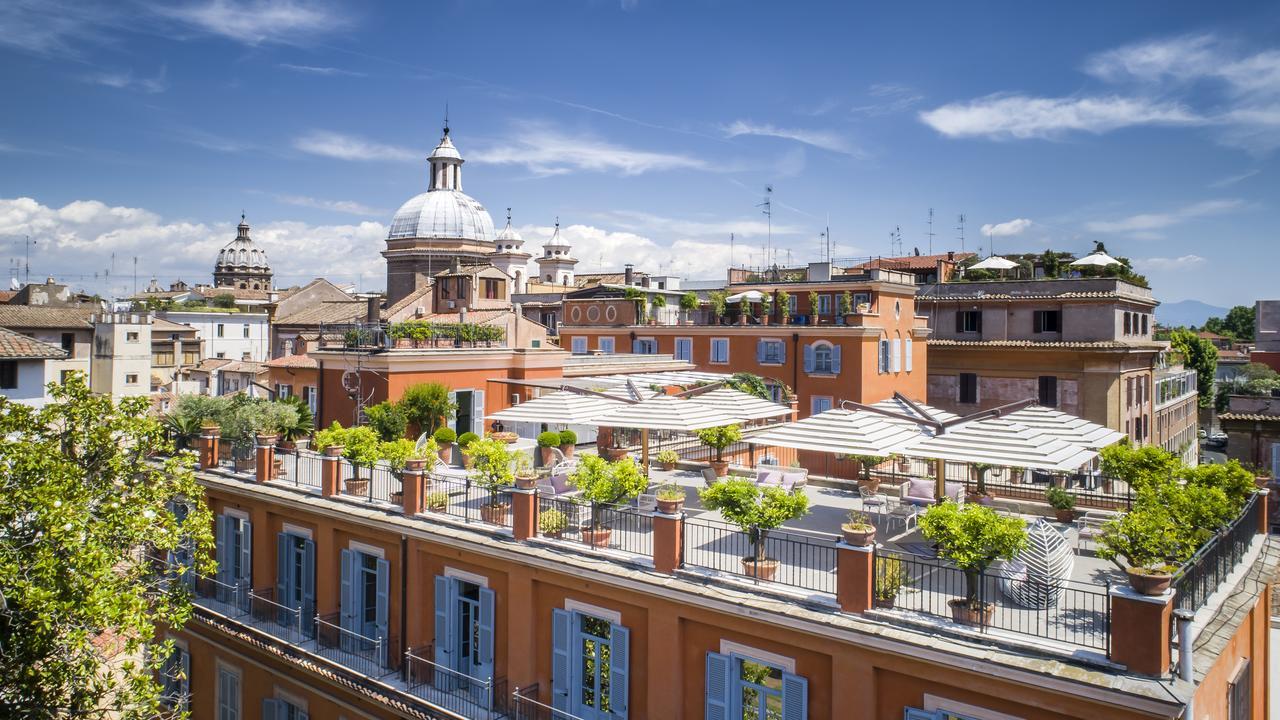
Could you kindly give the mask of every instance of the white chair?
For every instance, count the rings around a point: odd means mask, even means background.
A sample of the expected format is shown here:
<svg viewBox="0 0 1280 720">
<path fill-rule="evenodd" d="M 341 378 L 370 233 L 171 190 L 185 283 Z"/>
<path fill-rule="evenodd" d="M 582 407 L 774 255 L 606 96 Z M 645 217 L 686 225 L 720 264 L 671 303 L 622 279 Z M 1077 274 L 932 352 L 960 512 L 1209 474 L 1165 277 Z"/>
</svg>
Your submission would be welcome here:
<svg viewBox="0 0 1280 720">
<path fill-rule="evenodd" d="M 1076 520 L 1077 527 L 1076 550 L 1077 554 L 1081 551 L 1083 542 L 1087 539 L 1094 541 L 1096 546 L 1097 538 L 1102 536 L 1106 523 L 1118 516 L 1114 513 L 1100 510 L 1090 510 Z"/>
<path fill-rule="evenodd" d="M 897 524 L 901 524 L 902 530 L 900 534 L 904 534 L 913 527 L 918 527 L 918 516 L 922 509 L 920 506 L 907 502 L 897 502 L 889 511 L 887 515 L 889 525 Z"/>
<path fill-rule="evenodd" d="M 887 504 L 887 499 L 866 487 L 859 486 L 858 490 L 863 511 L 879 514 L 883 514 Z"/>
<path fill-rule="evenodd" d="M 651 513 L 656 511 L 657 503 L 656 494 L 652 493 L 644 493 L 636 497 L 636 507 L 639 512 L 646 513 Z"/>
</svg>

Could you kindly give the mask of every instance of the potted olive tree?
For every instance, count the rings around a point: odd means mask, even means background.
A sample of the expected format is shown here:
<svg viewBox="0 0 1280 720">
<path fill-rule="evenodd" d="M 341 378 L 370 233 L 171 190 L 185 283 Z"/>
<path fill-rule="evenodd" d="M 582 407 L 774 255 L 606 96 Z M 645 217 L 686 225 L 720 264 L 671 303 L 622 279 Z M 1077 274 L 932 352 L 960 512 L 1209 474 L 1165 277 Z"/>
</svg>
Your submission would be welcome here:
<svg viewBox="0 0 1280 720">
<path fill-rule="evenodd" d="M 741 559 L 745 574 L 764 580 L 772 580 L 780 563 L 766 555 L 766 541 L 768 532 L 791 520 L 804 516 L 808 511 L 808 499 L 802 490 L 786 491 L 779 487 L 760 487 L 750 479 L 727 479 L 699 490 L 699 496 L 705 508 L 719 511 L 728 521 L 736 525 L 747 535 L 754 549 L 752 554 Z"/>
<path fill-rule="evenodd" d="M 675 469 L 679 459 L 678 453 L 670 449 L 665 449 L 658 452 L 655 457 L 656 462 L 658 462 L 662 470 L 667 471 L 671 471 Z"/>
<path fill-rule="evenodd" d="M 1125 572 L 1132 589 L 1140 594 L 1154 596 L 1163 594 L 1171 585 L 1176 567 L 1175 563 L 1187 544 L 1186 532 L 1169 506 L 1156 502 L 1138 504 L 1129 512 L 1107 523 L 1099 540 L 1098 556 L 1111 561 Z"/>
<path fill-rule="evenodd" d="M 858 463 L 861 476 L 859 481 L 859 485 L 866 488 L 872 493 L 877 492 L 880 484 L 880 479 L 872 476 L 873 469 L 883 463 L 887 458 L 882 456 L 868 455 L 851 455 L 846 456 Z"/>
<path fill-rule="evenodd" d="M 790 294 L 785 291 L 778 291 L 776 294 L 776 303 L 779 321 L 780 325 L 788 325 L 790 318 Z"/>
<path fill-rule="evenodd" d="M 812 291 L 808 293 L 810 325 L 819 325 L 819 302 L 817 293 Z"/>
<path fill-rule="evenodd" d="M 700 301 L 695 293 L 690 291 L 683 294 L 680 299 L 679 304 L 681 309 L 684 313 L 684 324 L 691 325 L 694 323 L 692 313 L 698 309 L 700 305 Z"/>
<path fill-rule="evenodd" d="M 726 477 L 728 470 L 728 463 L 723 458 L 723 451 L 734 443 L 742 439 L 741 430 L 737 424 L 707 428 L 695 431 L 698 438 L 711 449 L 715 451 L 715 459 L 709 462 L 718 477 Z"/>
<path fill-rule="evenodd" d="M 526 453 L 516 453 L 514 461 L 513 470 L 516 487 L 522 489 L 530 489 L 537 485 L 538 478 L 538 474 L 534 467 L 531 459 Z"/>
<path fill-rule="evenodd" d="M 845 291 L 840 296 L 839 305 L 840 303 L 839 311 L 846 325 L 852 325 L 854 322 L 854 309 L 851 292 Z"/>
<path fill-rule="evenodd" d="M 929 508 L 919 519 L 919 526 L 923 537 L 937 545 L 940 557 L 956 565 L 965 576 L 966 594 L 964 598 L 949 601 L 954 620 L 959 623 L 988 625 L 994 612 L 994 604 L 985 601 L 983 595 L 984 572 L 995 560 L 1011 560 L 1027 543 L 1025 525 L 1021 519 L 1001 516 L 989 507 L 967 504 L 962 506 L 952 502 L 943 502 Z"/>
<path fill-rule="evenodd" d="M 1048 504 L 1055 509 L 1055 517 L 1058 522 L 1065 523 L 1073 522 L 1074 517 L 1075 495 L 1062 488 L 1051 486 L 1046 489 L 1045 497 Z"/>
<path fill-rule="evenodd" d="M 773 299 L 772 295 L 765 293 L 762 297 L 760 303 L 760 323 L 763 325 L 769 325 L 773 309 Z"/>
<path fill-rule="evenodd" d="M 505 525 L 511 507 L 501 492 L 502 488 L 511 486 L 514 480 L 513 465 L 513 455 L 505 443 L 489 438 L 475 441 L 469 445 L 473 463 L 471 473 L 477 485 L 489 492 L 480 510 L 482 520 L 491 524 Z"/>
<path fill-rule="evenodd" d="M 981 504 L 988 505 L 992 503 L 993 497 L 988 491 L 986 484 L 987 473 L 994 467 L 992 464 L 979 462 L 970 462 L 969 467 L 970 476 L 975 485 L 975 490 L 966 498 L 971 502 L 975 502 Z"/>
<path fill-rule="evenodd" d="M 613 504 L 629 501 L 644 491 L 648 481 L 633 460 L 626 458 L 610 463 L 599 456 L 585 455 L 579 459 L 577 468 L 570 478 L 571 483 L 580 491 L 579 498 L 592 504 L 589 524 L 580 530 L 584 541 L 594 547 L 608 546 L 612 530 L 601 519 L 600 504 Z"/>
</svg>

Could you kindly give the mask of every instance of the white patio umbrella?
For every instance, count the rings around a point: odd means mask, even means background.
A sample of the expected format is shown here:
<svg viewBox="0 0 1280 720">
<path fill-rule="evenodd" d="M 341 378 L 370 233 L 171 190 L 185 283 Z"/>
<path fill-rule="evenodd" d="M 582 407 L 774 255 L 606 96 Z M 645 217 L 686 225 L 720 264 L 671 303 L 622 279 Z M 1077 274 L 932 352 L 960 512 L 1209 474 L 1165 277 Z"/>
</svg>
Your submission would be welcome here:
<svg viewBox="0 0 1280 720">
<path fill-rule="evenodd" d="M 705 404 L 747 420 L 764 419 L 790 415 L 790 407 L 768 401 L 742 391 L 727 387 L 722 387 L 701 394 L 690 396 L 688 399 L 694 402 Z"/>
<path fill-rule="evenodd" d="M 488 418 L 507 422 L 532 422 L 554 424 L 577 425 L 589 424 L 592 418 L 625 404 L 625 400 L 608 398 L 597 395 L 587 395 L 566 391 L 558 391 L 511 407 L 488 416 Z"/>
<path fill-rule="evenodd" d="M 804 450 L 844 454 L 887 456 L 895 453 L 926 436 L 923 426 L 863 410 L 849 410 L 837 408 L 795 422 L 782 424 L 751 436 L 750 442 Z"/>
<path fill-rule="evenodd" d="M 1041 406 L 1033 405 L 1003 416 L 1006 420 L 1019 423 L 1038 430 L 1047 435 L 1088 448 L 1096 450 L 1109 446 L 1123 439 L 1125 435 L 1112 429 L 1064 412 Z"/>
<path fill-rule="evenodd" d="M 1019 267 L 1018 263 L 1014 262 L 1002 257 L 993 255 L 969 267 L 969 269 L 996 270 L 1002 271 Z"/>
<path fill-rule="evenodd" d="M 729 296 L 725 299 L 725 303 L 734 304 L 744 302 L 761 302 L 765 296 L 762 292 L 754 290 L 749 290 Z"/>
<path fill-rule="evenodd" d="M 1096 451 L 1050 435 L 1039 429 L 1003 418 L 990 418 L 967 422 L 945 428 L 943 432 L 922 438 L 903 449 L 904 454 L 942 461 L 977 463 L 1055 471 L 1077 470 L 1098 455 Z"/>
<path fill-rule="evenodd" d="M 934 420 L 941 422 L 946 422 L 960 418 L 957 415 L 922 403 L 909 403 L 900 397 L 896 396 L 891 398 L 874 403 L 872 407 L 878 408 L 905 415 L 922 419 L 926 419 L 911 406 L 918 408 Z"/>
<path fill-rule="evenodd" d="M 744 418 L 736 414 L 731 414 L 712 406 L 668 395 L 658 395 L 636 403 L 623 405 L 606 412 L 594 418 L 586 424 L 608 427 L 638 428 L 642 430 L 642 462 L 647 471 L 649 458 L 648 435 L 650 430 L 665 430 L 683 432 L 691 432 L 702 429 L 740 423 Z"/>
<path fill-rule="evenodd" d="M 1103 267 L 1115 264 L 1121 264 L 1120 261 L 1112 257 L 1101 251 L 1097 251 L 1082 258 L 1076 260 L 1069 264 L 1070 267 Z"/>
</svg>

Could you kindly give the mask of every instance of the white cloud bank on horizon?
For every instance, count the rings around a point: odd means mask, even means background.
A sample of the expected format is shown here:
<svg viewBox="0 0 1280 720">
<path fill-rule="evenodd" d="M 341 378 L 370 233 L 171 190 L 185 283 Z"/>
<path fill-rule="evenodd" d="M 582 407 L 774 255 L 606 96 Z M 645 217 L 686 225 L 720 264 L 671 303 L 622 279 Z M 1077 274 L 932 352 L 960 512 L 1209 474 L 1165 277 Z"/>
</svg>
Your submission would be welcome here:
<svg viewBox="0 0 1280 720">
<path fill-rule="evenodd" d="M 995 224 L 985 224 L 981 226 L 981 231 L 983 235 L 987 235 L 995 237 L 1011 237 L 1019 235 L 1032 227 L 1033 223 L 1030 219 L 1022 218 L 1017 218 L 1012 220 Z"/>
</svg>

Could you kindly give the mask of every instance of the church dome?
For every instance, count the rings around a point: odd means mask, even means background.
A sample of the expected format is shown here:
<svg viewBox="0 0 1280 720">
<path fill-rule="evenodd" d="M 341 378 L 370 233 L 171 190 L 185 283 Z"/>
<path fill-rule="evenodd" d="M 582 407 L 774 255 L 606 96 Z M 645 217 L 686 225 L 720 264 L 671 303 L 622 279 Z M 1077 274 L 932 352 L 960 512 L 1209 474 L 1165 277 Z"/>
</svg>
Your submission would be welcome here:
<svg viewBox="0 0 1280 720">
<path fill-rule="evenodd" d="M 246 269 L 270 271 L 270 266 L 265 251 L 258 248 L 249 235 L 249 225 L 243 221 L 238 227 L 238 236 L 220 251 L 215 266 L 215 271 L 231 271 L 239 269 Z"/>
<path fill-rule="evenodd" d="M 496 234 L 495 241 L 498 252 L 504 252 L 521 251 L 524 242 L 522 236 L 513 228 L 511 219 L 510 208 L 508 208 L 508 213 L 505 227 Z"/>
<path fill-rule="evenodd" d="M 459 190 L 435 190 L 423 193 L 408 200 L 395 214 L 391 223 L 388 240 L 415 238 L 436 238 L 463 239 L 492 242 L 495 235 L 492 219 L 482 204 Z"/>
</svg>

